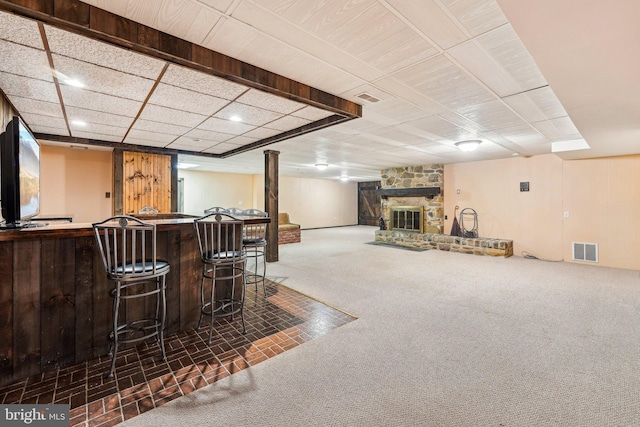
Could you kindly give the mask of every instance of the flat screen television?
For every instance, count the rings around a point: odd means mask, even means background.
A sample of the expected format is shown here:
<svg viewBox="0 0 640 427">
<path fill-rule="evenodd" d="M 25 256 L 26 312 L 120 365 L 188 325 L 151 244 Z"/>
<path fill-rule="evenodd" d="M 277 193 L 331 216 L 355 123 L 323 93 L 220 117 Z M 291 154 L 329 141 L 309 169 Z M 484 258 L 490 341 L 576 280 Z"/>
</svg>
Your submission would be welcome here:
<svg viewBox="0 0 640 427">
<path fill-rule="evenodd" d="M 35 226 L 27 220 L 39 214 L 40 210 L 40 145 L 26 125 L 18 116 L 14 116 L 7 126 L 0 143 L 0 197 L 1 213 L 4 220 L 0 228 L 18 228 Z"/>
</svg>

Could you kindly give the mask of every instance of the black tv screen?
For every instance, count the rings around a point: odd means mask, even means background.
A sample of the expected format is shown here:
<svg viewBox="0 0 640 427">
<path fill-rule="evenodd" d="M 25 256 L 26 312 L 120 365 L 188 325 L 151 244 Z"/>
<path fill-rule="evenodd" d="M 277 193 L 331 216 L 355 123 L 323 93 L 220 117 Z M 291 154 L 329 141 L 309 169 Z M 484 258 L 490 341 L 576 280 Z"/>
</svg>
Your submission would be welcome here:
<svg viewBox="0 0 640 427">
<path fill-rule="evenodd" d="M 0 201 L 2 215 L 5 221 L 4 228 L 19 228 L 28 225 L 24 221 L 39 214 L 40 208 L 40 145 L 31 132 L 18 116 L 14 116 L 7 126 L 0 147 Z"/>
</svg>

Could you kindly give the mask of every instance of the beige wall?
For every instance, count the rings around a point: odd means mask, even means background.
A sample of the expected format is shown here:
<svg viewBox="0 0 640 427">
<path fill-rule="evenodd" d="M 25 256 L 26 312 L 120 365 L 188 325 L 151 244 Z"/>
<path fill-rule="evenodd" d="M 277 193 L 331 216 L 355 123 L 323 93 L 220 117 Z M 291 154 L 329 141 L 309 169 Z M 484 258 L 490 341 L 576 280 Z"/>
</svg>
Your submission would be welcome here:
<svg viewBox="0 0 640 427">
<path fill-rule="evenodd" d="M 178 177 L 184 179 L 184 212 L 188 214 L 202 215 L 205 209 L 217 206 L 229 208 L 234 207 L 245 209 L 254 208 L 253 203 L 253 196 L 254 192 L 252 175 L 206 172 L 183 170 L 179 170 Z"/>
<path fill-rule="evenodd" d="M 98 221 L 106 218 L 112 215 L 112 198 L 106 198 L 105 193 L 110 192 L 113 197 L 112 183 L 113 179 L 112 151 L 82 150 L 55 146 L 41 145 L 41 211 L 40 216 L 73 215 L 74 222 L 87 223 Z"/>
<path fill-rule="evenodd" d="M 565 260 L 570 260 L 572 256 L 572 242 L 598 243 L 599 265 L 631 269 L 640 269 L 640 252 L 637 247 L 640 237 L 640 156 L 630 156 L 588 160 L 564 161 L 564 180 L 562 189 L 564 210 L 569 213 L 569 218 L 564 219 L 563 240 L 563 255 Z"/>
<path fill-rule="evenodd" d="M 526 158 L 518 158 L 446 165 L 444 182 L 445 212 L 449 217 L 445 222 L 445 234 L 450 231 L 455 205 L 474 208 L 478 212 L 480 236 L 510 239 L 514 240 L 514 255 L 521 257 L 523 250 L 541 259 L 572 262 L 572 242 L 595 243 L 599 244 L 599 261 L 596 265 L 632 269 L 640 269 L 640 257 L 631 244 L 640 240 L 640 222 L 637 218 L 640 211 L 640 156 L 570 161 L 564 161 L 550 154 Z M 519 184 L 522 180 L 530 183 L 530 192 L 519 192 Z M 569 218 L 564 218 L 564 212 L 569 212 Z"/>
</svg>

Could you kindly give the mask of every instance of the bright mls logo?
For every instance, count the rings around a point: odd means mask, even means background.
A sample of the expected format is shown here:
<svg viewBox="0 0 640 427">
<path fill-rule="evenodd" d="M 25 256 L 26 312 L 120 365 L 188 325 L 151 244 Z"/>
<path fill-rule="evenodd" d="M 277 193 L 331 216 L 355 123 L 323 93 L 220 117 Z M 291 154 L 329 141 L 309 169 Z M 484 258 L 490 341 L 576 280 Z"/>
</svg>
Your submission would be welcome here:
<svg viewBox="0 0 640 427">
<path fill-rule="evenodd" d="M 15 405 L 0 405 L 0 425 L 5 426 L 32 425 L 43 427 L 48 427 L 69 426 L 69 405 L 51 404 L 53 405 L 27 405 L 17 404 Z"/>
</svg>

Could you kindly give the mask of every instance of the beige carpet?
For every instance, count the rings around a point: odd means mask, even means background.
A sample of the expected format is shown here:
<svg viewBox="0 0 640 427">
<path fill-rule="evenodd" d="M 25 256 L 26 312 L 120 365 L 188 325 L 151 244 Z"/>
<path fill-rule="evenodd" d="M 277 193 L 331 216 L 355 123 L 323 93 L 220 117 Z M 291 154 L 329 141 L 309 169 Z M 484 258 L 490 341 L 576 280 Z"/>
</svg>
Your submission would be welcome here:
<svg viewBox="0 0 640 427">
<path fill-rule="evenodd" d="M 516 257 L 505 259 L 435 251 L 417 252 L 367 244 L 373 240 L 375 227 L 360 226 L 302 231 L 302 243 L 280 246 L 280 262 L 267 265 L 270 278 L 358 316 L 358 320 L 267 361 L 123 423 L 127 426 L 502 426 L 640 426 L 640 274 L 636 271 L 533 260 Z"/>
</svg>

